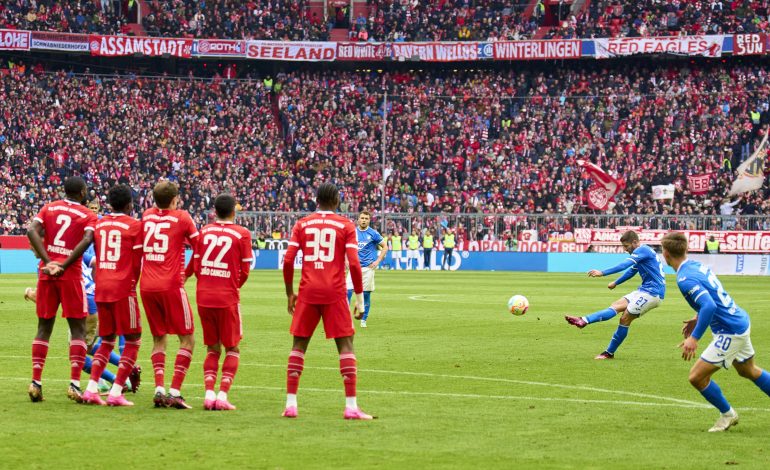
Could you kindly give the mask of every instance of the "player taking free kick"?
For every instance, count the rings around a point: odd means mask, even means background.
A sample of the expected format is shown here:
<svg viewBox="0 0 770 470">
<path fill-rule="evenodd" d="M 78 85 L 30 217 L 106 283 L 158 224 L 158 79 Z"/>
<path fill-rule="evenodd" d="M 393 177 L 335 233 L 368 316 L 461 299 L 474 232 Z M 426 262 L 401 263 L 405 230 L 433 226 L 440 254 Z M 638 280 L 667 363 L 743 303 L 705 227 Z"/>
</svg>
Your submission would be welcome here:
<svg viewBox="0 0 770 470">
<path fill-rule="evenodd" d="M 600 277 L 626 270 L 617 280 L 609 283 L 607 287 L 611 290 L 632 277 L 638 272 L 642 279 L 642 284 L 638 289 L 616 301 L 607 309 L 601 310 L 584 317 L 565 316 L 567 322 L 579 328 L 583 328 L 587 325 L 592 323 L 610 320 L 622 312 L 619 324 L 606 350 L 594 358 L 597 359 L 613 359 L 616 351 L 626 338 L 630 324 L 650 310 L 658 307 L 665 295 L 665 276 L 662 264 L 653 250 L 648 245 L 641 245 L 638 235 L 632 231 L 627 231 L 622 235 L 620 240 L 624 249 L 631 256 L 616 266 L 603 270 L 592 270 L 587 273 L 591 277 Z"/>
<path fill-rule="evenodd" d="M 689 381 L 702 395 L 705 399 L 720 411 L 721 415 L 708 432 L 721 432 L 738 423 L 738 415 L 725 398 L 719 386 L 710 377 L 722 367 L 726 369 L 733 365 L 740 376 L 750 380 L 770 397 L 770 373 L 754 365 L 754 352 L 750 337 L 750 320 L 746 311 L 739 307 L 725 290 L 717 277 L 708 267 L 687 258 L 688 240 L 682 233 L 671 232 L 662 239 L 663 255 L 670 266 L 676 270 L 678 287 L 688 303 L 698 313 L 694 318 L 686 321 L 682 331 L 685 339 L 680 345 L 683 359 L 689 361 L 695 356 L 699 341 L 709 326 L 712 330 L 713 339 L 690 370 Z"/>
<path fill-rule="evenodd" d="M 326 338 L 334 338 L 340 357 L 340 371 L 343 378 L 346 400 L 344 419 L 371 420 L 372 416 L 366 414 L 358 408 L 356 401 L 357 366 L 353 345 L 354 328 L 346 296 L 345 262 L 347 258 L 356 297 L 356 311 L 364 312 L 362 273 L 359 261 L 355 225 L 349 220 L 334 213 L 340 202 L 337 186 L 330 183 L 322 183 L 317 190 L 317 212 L 299 220 L 293 228 L 290 243 L 283 262 L 283 271 L 289 314 L 293 316 L 290 331 L 293 336 L 293 347 L 288 359 L 286 408 L 282 416 L 290 418 L 297 418 L 297 391 L 300 377 L 304 367 L 304 356 L 311 338 L 320 320 L 323 320 Z M 298 295 L 294 293 L 293 284 L 295 258 L 299 249 L 304 254 Z"/>
<path fill-rule="evenodd" d="M 95 298 L 97 306 L 99 334 L 102 342 L 94 355 L 90 379 L 83 397 L 84 401 L 91 404 L 117 406 L 133 406 L 123 395 L 123 386 L 135 365 L 141 341 L 141 321 L 136 292 L 136 285 L 140 272 L 142 260 L 142 223 L 131 216 L 133 205 L 131 188 L 126 185 L 118 185 L 110 189 L 108 196 L 112 211 L 97 222 L 94 237 L 95 260 L 94 264 Z M 106 402 L 98 394 L 98 381 L 114 349 L 117 335 L 125 336 L 125 348 L 120 358 L 118 372 Z"/>
<path fill-rule="evenodd" d="M 142 216 L 143 240 L 143 258 L 140 291 L 145 312 L 153 339 L 153 349 L 151 358 L 155 375 L 155 388 L 154 402 L 156 407 L 170 407 L 180 409 L 190 409 L 179 392 L 191 362 L 194 345 L 194 328 L 193 317 L 186 292 L 183 286 L 185 278 L 184 253 L 185 242 L 194 247 L 199 234 L 191 217 L 186 211 L 177 209 L 179 198 L 178 186 L 170 181 L 161 181 L 154 186 L 153 193 L 155 207 L 146 210 Z M 165 369 L 167 338 L 169 334 L 177 334 L 181 346 L 176 356 L 174 373 L 168 395 L 165 394 Z"/>
<path fill-rule="evenodd" d="M 230 194 L 220 194 L 215 200 L 216 221 L 202 228 L 194 256 L 194 270 L 198 280 L 196 299 L 203 332 L 204 342 L 208 350 L 203 366 L 205 391 L 204 410 L 236 410 L 235 406 L 228 401 L 228 393 L 238 368 L 239 358 L 239 343 L 242 338 L 242 326 L 239 300 L 239 290 L 248 278 L 253 258 L 250 231 L 234 223 L 236 202 Z M 214 392 L 222 346 L 225 346 L 225 358 L 223 362 L 219 393 Z"/>
<path fill-rule="evenodd" d="M 29 388 L 30 399 L 34 402 L 43 401 L 41 377 L 48 351 L 48 345 L 60 303 L 62 307 L 62 316 L 68 320 L 71 336 L 69 354 L 71 369 L 70 383 L 67 394 L 71 400 L 81 403 L 80 377 L 85 360 L 87 348 L 85 341 L 87 309 L 85 289 L 82 279 L 82 254 L 93 241 L 93 231 L 97 218 L 95 214 L 82 205 L 87 193 L 86 181 L 79 177 L 69 177 L 64 184 L 65 199 L 46 204 L 34 218 L 29 227 L 27 233 L 31 246 L 40 260 L 36 297 L 36 311 L 38 318 L 38 331 L 32 343 L 32 381 Z"/>
</svg>

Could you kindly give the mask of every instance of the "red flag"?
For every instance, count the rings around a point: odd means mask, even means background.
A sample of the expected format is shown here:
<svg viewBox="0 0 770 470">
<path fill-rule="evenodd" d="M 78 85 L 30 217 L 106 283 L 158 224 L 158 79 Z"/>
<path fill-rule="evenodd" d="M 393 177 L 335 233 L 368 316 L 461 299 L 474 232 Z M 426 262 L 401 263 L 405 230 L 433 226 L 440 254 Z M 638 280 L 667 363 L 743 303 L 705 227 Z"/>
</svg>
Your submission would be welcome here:
<svg viewBox="0 0 770 470">
<path fill-rule="evenodd" d="M 590 162 L 583 160 L 577 160 L 577 164 L 587 172 L 594 181 L 594 185 L 589 188 L 587 192 L 587 201 L 590 208 L 600 210 L 606 210 L 610 200 L 620 191 L 625 188 L 625 182 L 622 180 L 616 180 L 598 166 Z"/>
<path fill-rule="evenodd" d="M 691 193 L 695 195 L 705 194 L 709 192 L 713 189 L 713 173 L 707 173 L 705 174 L 701 174 L 688 176 L 688 187 Z"/>
</svg>

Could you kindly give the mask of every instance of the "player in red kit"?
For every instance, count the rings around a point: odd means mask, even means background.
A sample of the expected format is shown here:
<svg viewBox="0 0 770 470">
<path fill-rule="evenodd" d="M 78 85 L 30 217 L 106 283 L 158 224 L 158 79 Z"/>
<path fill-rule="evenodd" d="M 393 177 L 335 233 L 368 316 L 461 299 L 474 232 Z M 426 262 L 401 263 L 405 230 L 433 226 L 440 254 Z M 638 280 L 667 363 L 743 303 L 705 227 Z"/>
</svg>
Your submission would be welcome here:
<svg viewBox="0 0 770 470">
<path fill-rule="evenodd" d="M 344 419 L 369 420 L 373 418 L 359 409 L 356 402 L 357 365 L 353 345 L 354 328 L 346 295 L 345 263 L 347 258 L 356 297 L 356 311 L 364 311 L 362 272 L 358 257 L 358 249 L 355 226 L 350 220 L 334 213 L 340 202 L 338 188 L 330 183 L 322 183 L 317 190 L 317 212 L 299 220 L 293 228 L 290 243 L 283 262 L 283 271 L 289 314 L 293 316 L 290 331 L 294 337 L 292 350 L 289 356 L 287 372 L 287 399 L 283 417 L 297 418 L 297 392 L 300 376 L 304 367 L 304 356 L 311 338 L 319 322 L 323 320 L 326 338 L 334 338 L 340 357 L 340 371 L 343 377 L 346 400 Z M 303 253 L 302 271 L 298 296 L 293 289 L 294 261 L 299 250 Z"/>
<path fill-rule="evenodd" d="M 87 309 L 85 289 L 82 279 L 82 254 L 92 242 L 96 215 L 81 204 L 85 200 L 87 189 L 85 181 L 79 177 L 70 177 L 64 183 L 65 199 L 46 204 L 34 218 L 27 232 L 32 247 L 40 261 L 40 270 L 37 286 L 36 311 L 38 318 L 38 330 L 32 345 L 32 382 L 29 388 L 30 399 L 34 402 L 43 401 L 41 377 L 48 351 L 48 342 L 53 329 L 58 309 L 61 304 L 63 317 L 67 319 L 71 335 L 69 354 L 71 373 L 68 397 L 81 404 L 80 377 L 85 360 L 87 347 L 85 342 Z"/>
<path fill-rule="evenodd" d="M 156 391 L 154 397 L 155 407 L 190 408 L 181 396 L 180 390 L 191 361 L 194 344 L 194 328 L 192 311 L 184 288 L 185 272 L 184 259 L 185 242 L 195 247 L 198 232 L 192 219 L 186 211 L 176 209 L 179 199 L 178 185 L 168 181 L 162 181 L 155 185 L 153 192 L 155 207 L 146 210 L 142 217 L 143 241 L 143 258 L 140 291 L 145 312 L 153 338 L 153 349 L 151 358 L 155 375 Z M 165 390 L 165 352 L 169 333 L 177 335 L 180 342 L 180 348 L 176 356 L 174 373 L 168 395 Z"/>
<path fill-rule="evenodd" d="M 95 298 L 98 314 L 99 336 L 103 339 L 94 356 L 90 379 L 83 396 L 85 403 L 115 406 L 133 406 L 123 395 L 123 386 L 135 365 L 141 341 L 141 323 L 136 291 L 136 283 L 140 273 L 142 258 L 142 223 L 131 216 L 133 206 L 132 189 L 125 185 L 118 185 L 109 190 L 108 199 L 113 211 L 98 221 L 94 233 L 95 260 L 94 264 Z M 101 399 L 98 392 L 98 381 L 114 348 L 117 334 L 125 336 L 125 348 L 121 356 L 116 377 L 106 402 Z"/>
<path fill-rule="evenodd" d="M 216 221 L 202 228 L 194 257 L 194 269 L 198 280 L 196 299 L 203 332 L 204 342 L 208 348 L 204 365 L 204 383 L 205 387 L 204 410 L 233 410 L 237 409 L 228 401 L 228 394 L 238 367 L 239 357 L 239 343 L 242 338 L 242 326 L 239 301 L 239 290 L 248 278 L 253 258 L 250 231 L 234 223 L 236 202 L 230 194 L 220 194 L 215 200 Z M 225 346 L 225 358 L 223 362 L 219 393 L 214 392 L 222 346 Z"/>
</svg>

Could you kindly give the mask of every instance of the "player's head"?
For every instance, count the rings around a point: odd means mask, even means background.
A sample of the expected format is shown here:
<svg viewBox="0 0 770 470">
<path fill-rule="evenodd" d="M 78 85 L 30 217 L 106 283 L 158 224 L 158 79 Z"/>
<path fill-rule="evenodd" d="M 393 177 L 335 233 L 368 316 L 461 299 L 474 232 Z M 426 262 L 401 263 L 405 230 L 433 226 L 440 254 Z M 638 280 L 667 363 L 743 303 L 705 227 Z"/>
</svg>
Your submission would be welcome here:
<svg viewBox="0 0 770 470">
<path fill-rule="evenodd" d="M 316 197 L 317 206 L 322 210 L 326 210 L 335 211 L 339 204 L 339 191 L 335 184 L 325 182 L 318 187 Z"/>
<path fill-rule="evenodd" d="M 96 214 L 98 214 L 101 208 L 100 203 L 98 198 L 93 198 L 95 199 L 90 200 L 86 205 L 87 208 Z"/>
<path fill-rule="evenodd" d="M 688 247 L 688 241 L 684 234 L 677 232 L 670 232 L 663 237 L 661 241 L 663 257 L 669 265 L 678 267 L 679 264 L 686 258 Z"/>
<path fill-rule="evenodd" d="M 635 249 L 639 247 L 640 243 L 639 237 L 637 233 L 630 230 L 623 233 L 620 239 L 622 245 L 625 251 L 631 254 Z"/>
<path fill-rule="evenodd" d="M 67 199 L 81 203 L 86 197 L 87 191 L 87 187 L 85 182 L 82 178 L 77 176 L 72 176 L 74 177 L 67 178 L 64 183 L 64 189 L 65 195 Z"/>
<path fill-rule="evenodd" d="M 179 190 L 177 185 L 170 181 L 161 181 L 154 186 L 153 191 L 153 196 L 156 206 L 160 209 L 175 209 L 178 201 Z"/>
<path fill-rule="evenodd" d="M 359 229 L 364 230 L 365 230 L 369 227 L 371 220 L 371 213 L 365 210 L 359 213 L 358 219 L 358 223 Z"/>
<path fill-rule="evenodd" d="M 133 198 L 131 188 L 123 183 L 110 188 L 108 195 L 108 201 L 114 213 L 121 213 L 130 214 L 133 207 Z"/>
<path fill-rule="evenodd" d="M 233 220 L 235 217 L 236 205 L 236 201 L 234 197 L 226 192 L 217 196 L 214 203 L 217 220 Z"/>
</svg>

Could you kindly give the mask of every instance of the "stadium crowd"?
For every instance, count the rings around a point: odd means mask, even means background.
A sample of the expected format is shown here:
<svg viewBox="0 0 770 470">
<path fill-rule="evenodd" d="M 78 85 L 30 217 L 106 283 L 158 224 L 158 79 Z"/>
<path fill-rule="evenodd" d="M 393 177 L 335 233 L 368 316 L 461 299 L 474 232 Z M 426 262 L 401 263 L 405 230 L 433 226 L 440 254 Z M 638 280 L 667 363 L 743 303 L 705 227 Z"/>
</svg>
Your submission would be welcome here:
<svg viewBox="0 0 770 470">
<path fill-rule="evenodd" d="M 330 177 L 343 188 L 342 210 L 379 209 L 382 150 L 386 150 L 386 208 L 387 212 L 524 213 L 590 213 L 583 195 L 591 182 L 575 163 L 579 157 L 594 161 L 627 185 L 611 205 L 609 213 L 686 214 L 770 214 L 770 194 L 767 189 L 742 198 L 734 207 L 722 201 L 738 164 L 753 152 L 762 126 L 770 122 L 770 76 L 763 66 L 713 64 L 688 70 L 679 62 L 667 67 L 577 65 L 554 70 L 369 73 L 359 72 L 299 71 L 277 76 L 271 87 L 262 77 L 237 80 L 188 80 L 42 73 L 41 67 L 14 69 L 0 78 L 1 233 L 19 233 L 40 205 L 54 197 L 65 174 L 83 173 L 97 198 L 115 181 L 129 182 L 136 192 L 139 210 L 152 204 L 148 191 L 160 176 L 180 182 L 185 206 L 200 224 L 206 220 L 213 196 L 224 189 L 234 192 L 244 210 L 315 210 L 312 187 Z M 692 195 L 686 176 L 711 173 L 714 188 L 705 195 Z M 651 200 L 651 185 L 674 184 L 677 189 L 673 200 Z M 383 145 L 383 111 L 387 112 L 387 137 Z"/>
<path fill-rule="evenodd" d="M 339 10 L 350 27 L 350 39 L 365 41 L 402 41 L 511 40 L 531 38 L 544 22 L 546 5 L 540 0 L 532 10 L 528 1 L 508 2 L 497 0 L 369 0 L 368 14 L 356 14 L 355 7 L 349 23 L 347 8 Z M 575 14 L 564 14 L 558 26 L 550 29 L 545 38 L 575 38 L 746 33 L 765 33 L 769 31 L 770 7 L 768 0 L 749 0 L 673 1 L 645 0 L 634 2 L 622 2 L 615 0 L 595 0 Z M 316 11 L 311 11 L 307 0 L 172 0 L 168 1 L 150 0 L 150 13 L 144 16 L 142 23 L 148 35 L 249 39 L 297 40 L 328 40 L 330 29 L 339 25 L 334 14 L 326 19 Z M 117 0 L 62 2 L 47 0 L 9 0 L 0 3 L 0 28 L 10 28 L 85 33 L 118 34 L 126 23 L 136 21 L 136 3 Z"/>
</svg>

